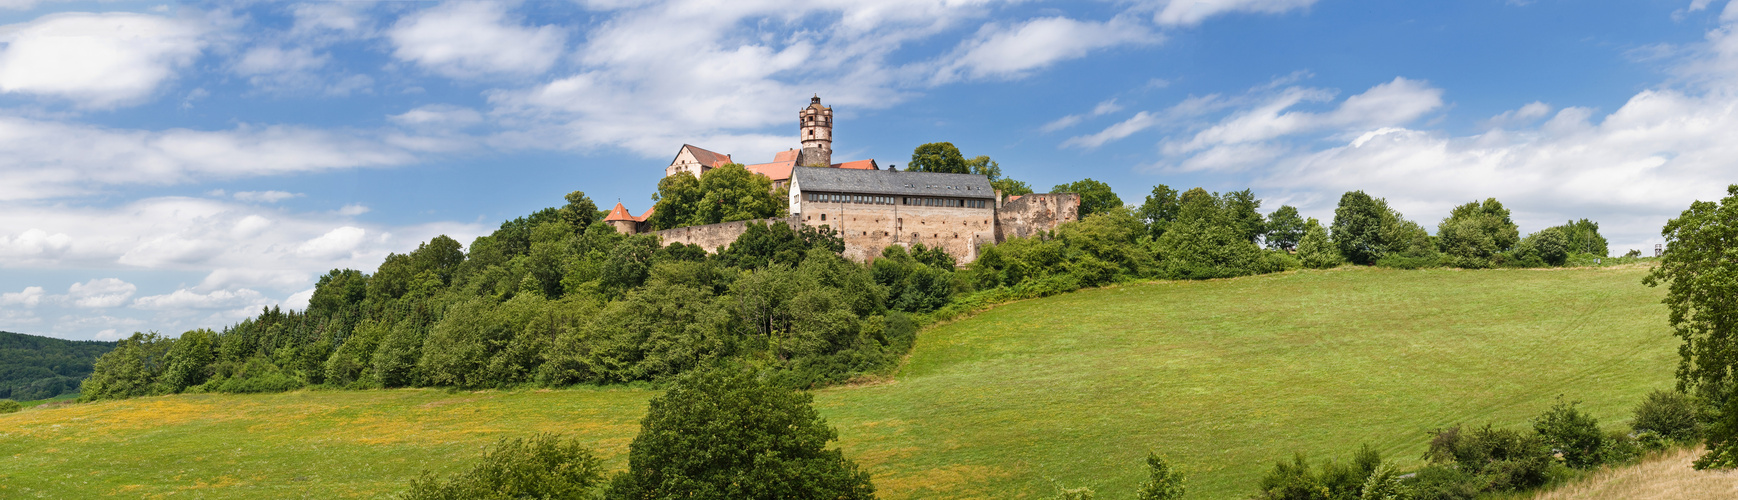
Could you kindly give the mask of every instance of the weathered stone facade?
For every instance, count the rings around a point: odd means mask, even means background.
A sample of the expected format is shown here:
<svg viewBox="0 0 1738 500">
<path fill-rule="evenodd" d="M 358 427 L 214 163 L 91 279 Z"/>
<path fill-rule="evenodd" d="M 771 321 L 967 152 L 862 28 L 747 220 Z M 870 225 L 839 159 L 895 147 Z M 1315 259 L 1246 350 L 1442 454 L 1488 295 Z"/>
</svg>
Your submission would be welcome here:
<svg viewBox="0 0 1738 500">
<path fill-rule="evenodd" d="M 657 231 L 653 233 L 660 237 L 664 245 L 679 243 L 702 246 L 709 253 L 715 253 L 721 248 L 729 245 L 745 232 L 750 224 L 774 224 L 781 223 L 789 225 L 793 229 L 798 229 L 800 223 L 794 218 L 788 217 L 727 222 L 707 225 L 683 227 Z"/>
<path fill-rule="evenodd" d="M 802 224 L 813 226 L 826 226 L 838 231 L 845 243 L 845 256 L 860 261 L 868 261 L 880 256 L 884 248 L 891 246 L 910 246 L 920 243 L 927 247 L 942 248 L 963 264 L 975 260 L 981 247 L 995 243 L 995 211 L 993 207 L 976 208 L 917 206 L 893 204 L 876 204 L 808 202 L 799 216 Z"/>
<path fill-rule="evenodd" d="M 1074 193 L 1061 193 L 1057 194 L 1030 194 L 1017 197 L 1004 202 L 996 210 L 996 232 L 994 240 L 1000 242 L 1010 238 L 1020 238 L 1032 236 L 1038 232 L 1054 230 L 1060 224 L 1077 220 L 1080 200 L 1079 195 Z"/>
</svg>

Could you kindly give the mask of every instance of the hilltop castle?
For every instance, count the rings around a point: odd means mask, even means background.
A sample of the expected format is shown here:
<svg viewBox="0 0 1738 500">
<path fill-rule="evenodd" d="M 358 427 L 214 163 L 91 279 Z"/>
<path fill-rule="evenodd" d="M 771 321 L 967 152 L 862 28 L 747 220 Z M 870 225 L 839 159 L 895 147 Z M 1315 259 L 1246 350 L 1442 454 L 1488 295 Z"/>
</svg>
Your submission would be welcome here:
<svg viewBox="0 0 1738 500">
<path fill-rule="evenodd" d="M 776 153 L 772 162 L 746 165 L 747 170 L 771 178 L 774 189 L 788 188 L 788 218 L 759 221 L 741 221 L 656 231 L 665 243 L 695 244 L 711 252 L 734 241 L 750 223 L 783 223 L 791 225 L 825 226 L 838 231 L 846 246 L 845 255 L 858 260 L 873 260 L 886 246 L 920 244 L 945 250 L 963 264 L 975 260 L 982 246 L 1053 229 L 1059 224 L 1077 219 L 1079 196 L 1071 193 L 1024 195 L 1003 199 L 983 175 L 884 170 L 872 159 L 832 164 L 833 111 L 816 96 L 798 113 L 801 148 Z M 666 176 L 694 175 L 735 162 L 731 156 L 684 144 L 666 169 Z M 634 217 L 619 202 L 604 220 L 625 234 L 645 232 L 652 210 Z"/>
</svg>

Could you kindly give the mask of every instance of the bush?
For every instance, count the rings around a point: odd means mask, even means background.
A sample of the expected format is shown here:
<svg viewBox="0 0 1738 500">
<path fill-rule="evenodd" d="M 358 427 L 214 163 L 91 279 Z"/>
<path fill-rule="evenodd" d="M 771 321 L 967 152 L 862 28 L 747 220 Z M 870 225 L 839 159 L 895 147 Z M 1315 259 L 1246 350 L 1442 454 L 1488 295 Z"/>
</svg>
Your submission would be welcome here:
<svg viewBox="0 0 1738 500">
<path fill-rule="evenodd" d="M 21 403 L 8 399 L 0 400 L 0 414 L 19 412 L 22 408 Z"/>
<path fill-rule="evenodd" d="M 1149 472 L 1148 480 L 1141 485 L 1136 496 L 1137 500 L 1177 500 L 1182 498 L 1186 492 L 1184 474 L 1162 458 L 1150 452 L 1146 460 Z"/>
<path fill-rule="evenodd" d="M 1475 500 L 1484 487 L 1482 480 L 1472 474 L 1450 465 L 1437 464 L 1424 467 L 1415 472 L 1412 479 L 1404 482 L 1412 500 Z"/>
<path fill-rule="evenodd" d="M 1339 250 L 1329 238 L 1327 232 L 1316 219 L 1310 218 L 1306 224 L 1305 232 L 1297 247 L 1297 256 L 1305 268 L 1322 269 L 1336 267 L 1344 263 L 1344 259 Z"/>
<path fill-rule="evenodd" d="M 565 499 L 589 498 L 591 490 L 602 483 L 602 463 L 591 451 L 574 440 L 565 440 L 554 434 L 545 433 L 528 438 L 503 439 L 484 453 L 481 462 L 468 471 L 456 474 L 444 482 L 428 472 L 413 482 L 410 490 L 399 498 L 410 500 Z"/>
<path fill-rule="evenodd" d="M 1580 469 L 1585 469 L 1601 464 L 1601 451 L 1605 444 L 1605 436 L 1599 428 L 1596 419 L 1576 409 L 1577 402 L 1564 402 L 1560 396 L 1550 410 L 1532 420 L 1533 427 L 1547 445 L 1560 453 L 1566 465 Z"/>
<path fill-rule="evenodd" d="M 823 498 L 833 500 L 870 499 L 875 495 L 868 475 L 836 449 L 824 449 L 827 442 L 836 439 L 836 433 L 811 406 L 812 396 L 766 382 L 750 372 L 721 366 L 684 375 L 666 393 L 651 400 L 639 434 L 630 445 L 627 470 L 612 478 L 609 498 L 730 498 L 734 499 Z"/>
<path fill-rule="evenodd" d="M 1657 390 L 1647 395 L 1634 411 L 1634 419 L 1630 427 L 1639 436 L 1643 433 L 1651 433 L 1665 440 L 1678 443 L 1689 443 L 1701 437 L 1701 427 L 1697 415 L 1696 403 L 1690 396 L 1676 391 Z"/>
<path fill-rule="evenodd" d="M 255 357 L 242 364 L 230 363 L 219 364 L 215 368 L 216 373 L 211 380 L 200 386 L 196 392 L 248 393 L 261 393 L 284 392 L 301 388 L 303 384 L 298 380 L 284 373 L 279 367 L 263 357 Z"/>
<path fill-rule="evenodd" d="M 1465 430 L 1459 425 L 1435 431 L 1425 458 L 1433 464 L 1450 465 L 1477 477 L 1478 487 L 1474 490 L 1503 491 L 1515 491 L 1541 486 L 1548 480 L 1551 461 L 1551 450 L 1536 433 L 1528 433 L 1507 429 L 1498 429 L 1488 424 L 1480 428 Z"/>
</svg>

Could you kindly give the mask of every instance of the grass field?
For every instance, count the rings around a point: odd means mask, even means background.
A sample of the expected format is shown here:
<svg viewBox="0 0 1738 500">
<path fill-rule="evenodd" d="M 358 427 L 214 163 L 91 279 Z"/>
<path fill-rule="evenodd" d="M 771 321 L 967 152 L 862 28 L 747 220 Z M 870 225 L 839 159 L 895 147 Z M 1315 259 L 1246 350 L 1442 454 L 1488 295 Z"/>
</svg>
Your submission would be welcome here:
<svg viewBox="0 0 1738 500">
<path fill-rule="evenodd" d="M 1394 458 L 1413 462 L 1423 450 L 1426 430 L 1458 422 L 1522 426 L 1560 394 L 1579 401 L 1609 427 L 1620 426 L 1641 394 L 1671 385 L 1676 343 L 1665 326 L 1660 290 L 1640 286 L 1643 267 L 1570 270 L 1412 271 L 1341 269 L 1215 281 L 1142 283 L 1015 303 L 923 332 L 907 366 L 891 383 L 819 390 L 816 404 L 841 433 L 840 447 L 872 472 L 883 498 L 1037 498 L 1054 492 L 1052 481 L 1068 487 L 1088 486 L 1109 499 L 1131 498 L 1147 450 L 1158 450 L 1191 471 L 1191 498 L 1246 497 L 1272 461 L 1302 450 L 1314 457 L 1344 457 L 1365 442 Z M 322 391 L 246 396 L 186 395 L 27 410 L 0 417 L 0 496 L 164 495 L 229 498 L 376 496 L 396 490 L 420 470 L 453 471 L 498 437 L 553 430 L 580 436 L 619 468 L 652 390 L 621 388 L 455 394 L 437 390 Z"/>
<path fill-rule="evenodd" d="M 1738 497 L 1738 470 L 1694 470 L 1690 464 L 1706 450 L 1698 448 L 1673 450 L 1644 459 L 1641 463 L 1602 470 L 1563 486 L 1537 495 L 1534 500 L 1727 500 Z"/>
</svg>

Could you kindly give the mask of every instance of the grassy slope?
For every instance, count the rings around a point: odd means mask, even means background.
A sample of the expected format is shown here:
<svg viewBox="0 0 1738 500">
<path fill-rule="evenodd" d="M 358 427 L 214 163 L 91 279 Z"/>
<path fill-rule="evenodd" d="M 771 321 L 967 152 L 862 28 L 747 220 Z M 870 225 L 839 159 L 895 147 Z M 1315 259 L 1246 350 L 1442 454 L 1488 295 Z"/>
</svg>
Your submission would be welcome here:
<svg viewBox="0 0 1738 500">
<path fill-rule="evenodd" d="M 1694 470 L 1690 464 L 1705 450 L 1699 448 L 1674 450 L 1647 459 L 1638 464 L 1602 470 L 1575 482 L 1537 495 L 1534 500 L 1721 500 L 1738 498 L 1738 470 Z"/>
<path fill-rule="evenodd" d="M 976 317 L 926 331 L 896 383 L 820 391 L 816 403 L 841 433 L 841 446 L 871 471 L 884 498 L 1037 497 L 1052 492 L 1050 479 L 1067 486 L 1092 486 L 1105 498 L 1126 498 L 1140 479 L 1140 456 L 1155 448 L 1193 470 L 1192 498 L 1243 497 L 1273 460 L 1297 451 L 1344 457 L 1360 443 L 1372 443 L 1390 456 L 1409 461 L 1422 452 L 1425 430 L 1459 421 L 1522 425 L 1560 393 L 1578 400 L 1609 425 L 1619 424 L 1642 393 L 1670 385 L 1676 345 L 1665 326 L 1659 291 L 1638 285 L 1643 269 L 1592 270 L 1400 271 L 1349 269 L 1218 281 L 1140 284 L 1010 304 Z M 550 429 L 578 434 L 595 444 L 613 467 L 620 467 L 650 391 L 617 389 L 475 394 L 423 390 L 299 393 L 257 396 L 177 396 L 35 410 L 0 417 L 0 493 L 68 489 L 96 493 L 165 493 L 192 488 L 212 497 L 365 496 L 397 489 L 420 469 L 452 470 L 497 437 Z"/>
</svg>

